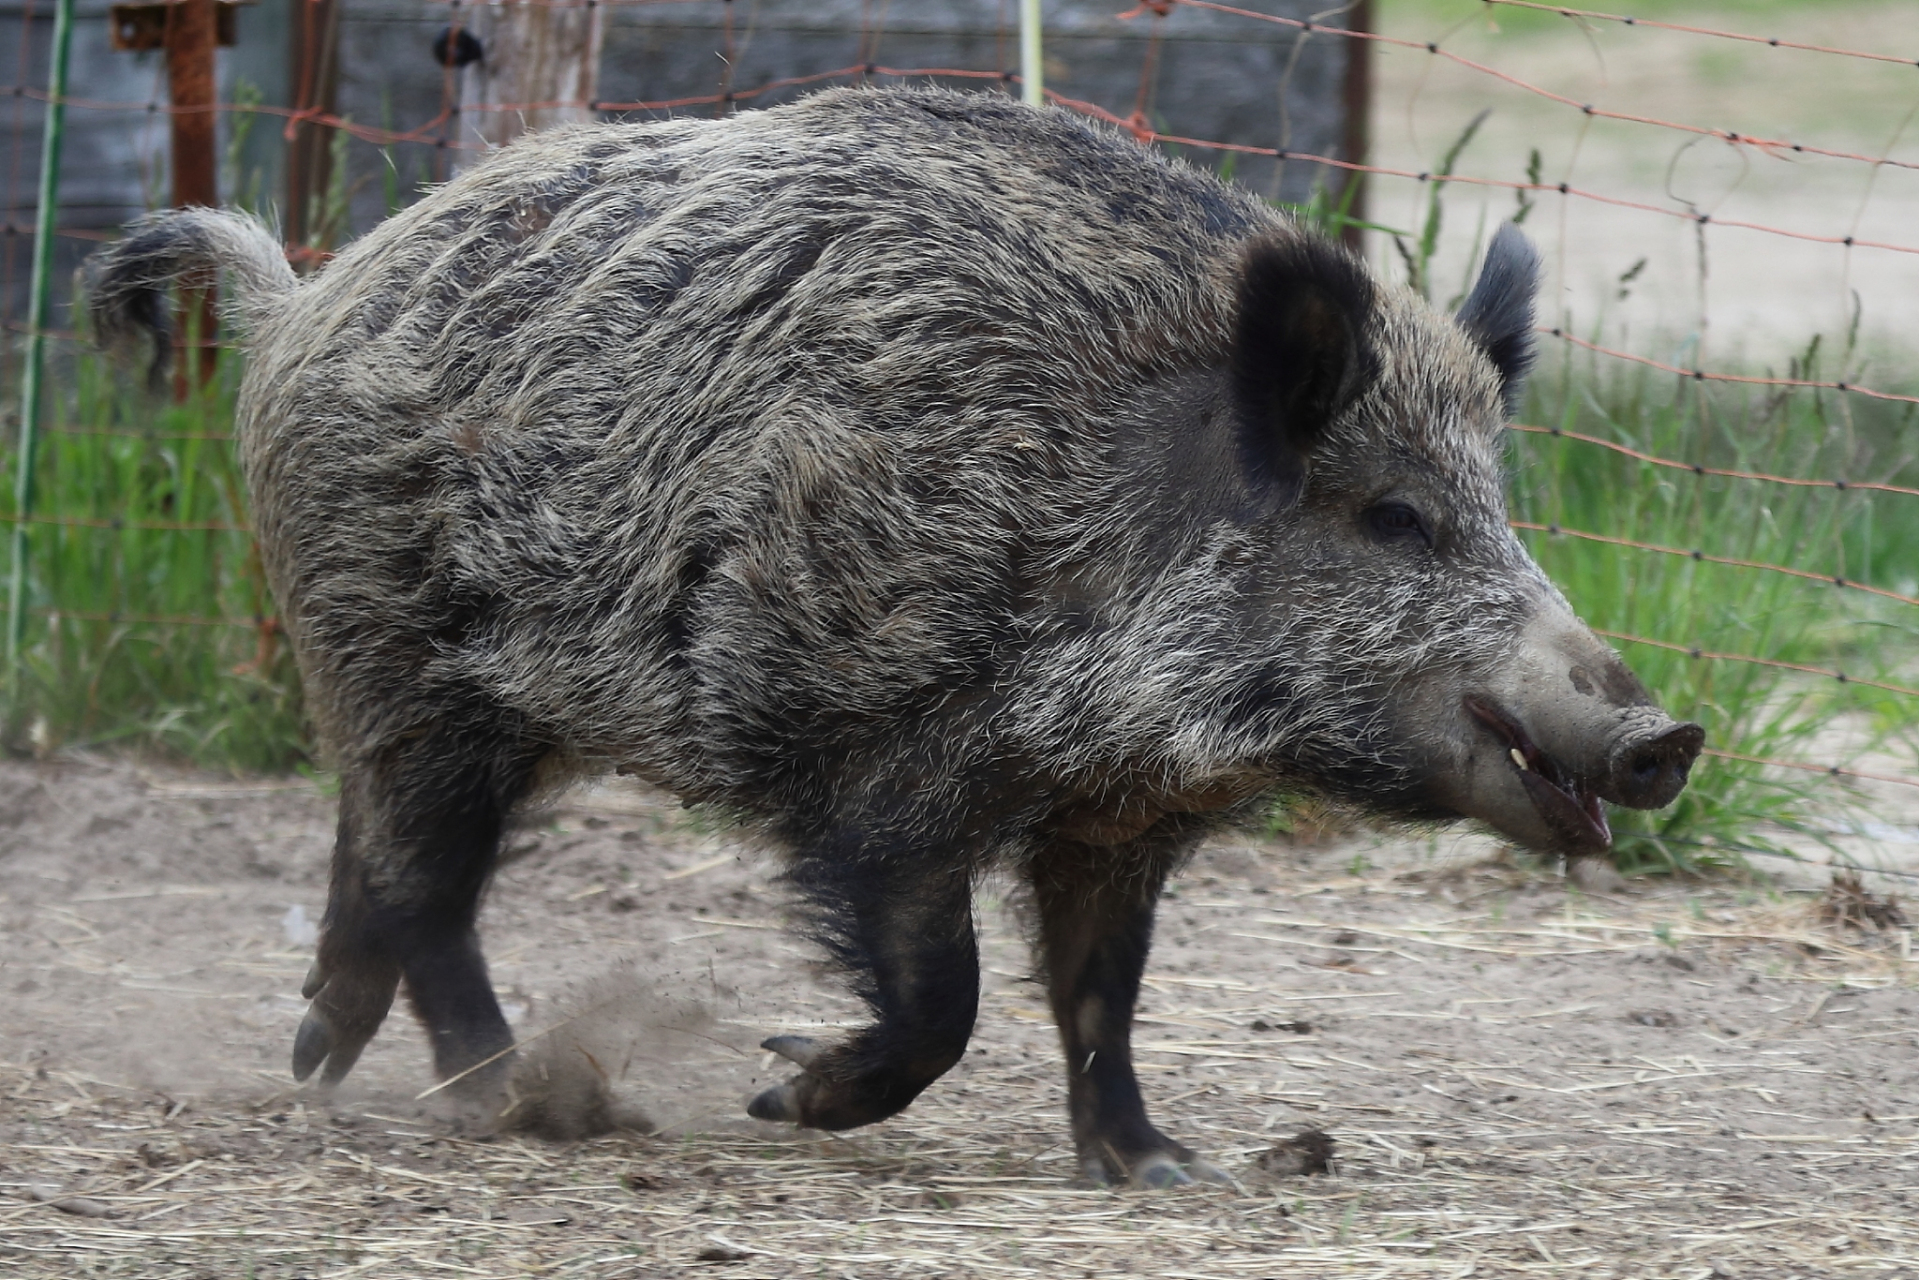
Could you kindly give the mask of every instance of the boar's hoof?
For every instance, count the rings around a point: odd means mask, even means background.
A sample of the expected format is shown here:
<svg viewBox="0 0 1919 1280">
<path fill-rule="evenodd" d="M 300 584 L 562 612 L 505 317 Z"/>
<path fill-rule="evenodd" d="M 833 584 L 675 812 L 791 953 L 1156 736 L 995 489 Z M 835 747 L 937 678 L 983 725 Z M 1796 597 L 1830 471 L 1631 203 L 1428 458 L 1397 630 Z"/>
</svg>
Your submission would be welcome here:
<svg viewBox="0 0 1919 1280">
<path fill-rule="evenodd" d="M 323 1022 L 316 1013 L 309 1011 L 296 1033 L 292 1058 L 292 1071 L 296 1080 L 305 1081 L 328 1056 L 333 1041 Z"/>
<path fill-rule="evenodd" d="M 329 975 L 313 991 L 313 1002 L 295 1037 L 291 1066 L 295 1080 L 304 1081 L 319 1069 L 321 1086 L 329 1089 L 346 1077 L 388 1013 L 398 985 L 399 973 L 383 966 L 373 972 L 348 974 L 340 971 Z M 308 989 L 313 989 L 314 975 L 309 974 Z"/>
<path fill-rule="evenodd" d="M 337 1035 L 316 1008 L 308 1012 L 296 1034 L 292 1058 L 292 1069 L 296 1081 L 304 1081 L 324 1064 L 319 1083 L 322 1089 L 330 1089 L 338 1084 L 351 1070 L 371 1036 L 370 1031 L 366 1036 L 349 1038 Z"/>
<path fill-rule="evenodd" d="M 810 1037 L 791 1035 L 769 1037 L 761 1043 L 761 1048 L 783 1057 L 804 1069 L 812 1067 L 820 1058 L 824 1048 Z"/>
<path fill-rule="evenodd" d="M 746 1110 L 751 1117 L 829 1131 L 845 1130 L 880 1121 L 898 1113 L 950 1066 L 957 1055 L 901 1062 L 872 1054 L 869 1047 L 857 1042 L 824 1045 L 804 1036 L 775 1036 L 760 1045 L 805 1069 L 784 1083 L 767 1088 L 750 1101 Z"/>
<path fill-rule="evenodd" d="M 749 1102 L 747 1110 L 752 1118 L 769 1121 L 798 1124 L 805 1124 L 801 1090 L 809 1081 L 809 1076 L 802 1075 L 786 1083 L 767 1088 Z M 811 1068 L 822 1057 L 823 1047 L 810 1037 L 791 1035 L 769 1037 L 761 1043 L 761 1048 L 774 1053 L 803 1068 Z"/>
<path fill-rule="evenodd" d="M 1237 1180 L 1206 1161 L 1193 1157 L 1182 1162 L 1168 1155 L 1156 1155 L 1136 1165 L 1129 1180 L 1136 1188 L 1156 1190 L 1202 1183 L 1227 1186 L 1238 1190 Z"/>
<path fill-rule="evenodd" d="M 750 1117 L 766 1121 L 797 1124 L 801 1123 L 801 1108 L 796 1083 L 789 1082 L 767 1088 L 749 1102 L 747 1110 Z"/>
<path fill-rule="evenodd" d="M 801 1124 L 803 1112 L 799 1086 L 808 1079 L 803 1075 L 787 1083 L 766 1088 L 748 1104 L 748 1114 L 754 1118 L 768 1121 Z M 779 1055 L 803 1068 L 810 1068 L 822 1057 L 823 1048 L 813 1038 L 784 1034 L 764 1040 L 760 1047 Z"/>
<path fill-rule="evenodd" d="M 1202 1183 L 1239 1188 L 1238 1182 L 1229 1175 L 1203 1159 L 1181 1149 L 1180 1151 L 1160 1151 L 1137 1157 L 1131 1162 L 1130 1169 L 1118 1167 L 1113 1159 L 1094 1156 L 1083 1161 L 1085 1181 L 1094 1186 L 1128 1185 L 1137 1189 L 1162 1190 Z"/>
<path fill-rule="evenodd" d="M 1170 1139 L 1164 1148 L 1121 1155 L 1110 1142 L 1100 1142 L 1097 1152 L 1080 1157 L 1080 1172 L 1089 1186 L 1129 1186 L 1150 1192 L 1161 1192 L 1175 1186 L 1190 1186 L 1198 1181 L 1239 1188 L 1236 1178 L 1201 1159 Z"/>
</svg>

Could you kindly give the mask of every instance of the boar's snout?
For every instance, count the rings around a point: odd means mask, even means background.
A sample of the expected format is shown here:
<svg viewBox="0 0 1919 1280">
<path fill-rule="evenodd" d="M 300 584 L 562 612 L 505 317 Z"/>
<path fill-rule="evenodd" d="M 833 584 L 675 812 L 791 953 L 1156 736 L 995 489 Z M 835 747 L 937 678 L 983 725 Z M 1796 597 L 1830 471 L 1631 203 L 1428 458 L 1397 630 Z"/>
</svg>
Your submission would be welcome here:
<svg viewBox="0 0 1919 1280">
<path fill-rule="evenodd" d="M 1679 722 L 1662 710 L 1624 663 L 1568 611 L 1549 607 L 1537 614 L 1493 677 L 1462 700 L 1468 734 L 1461 766 L 1436 780 L 1435 800 L 1452 811 L 1483 820 L 1525 846 L 1569 856 L 1600 855 L 1612 845 L 1605 802 L 1638 809 L 1656 809 L 1671 803 L 1686 786 L 1691 768 L 1704 746 L 1704 730 L 1697 724 Z"/>
<path fill-rule="evenodd" d="M 1673 802 L 1685 787 L 1692 765 L 1703 749 L 1704 729 L 1696 723 L 1677 723 L 1662 715 L 1657 723 L 1647 726 L 1616 744 L 1610 763 L 1609 778 L 1601 791 L 1615 803 L 1634 809 L 1659 809 Z"/>
</svg>

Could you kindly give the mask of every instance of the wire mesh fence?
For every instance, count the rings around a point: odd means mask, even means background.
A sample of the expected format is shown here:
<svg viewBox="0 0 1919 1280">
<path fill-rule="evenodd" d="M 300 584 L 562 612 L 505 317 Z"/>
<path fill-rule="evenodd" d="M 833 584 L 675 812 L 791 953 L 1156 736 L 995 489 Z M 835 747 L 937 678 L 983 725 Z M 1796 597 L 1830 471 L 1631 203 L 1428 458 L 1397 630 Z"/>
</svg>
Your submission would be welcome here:
<svg viewBox="0 0 1919 1280">
<path fill-rule="evenodd" d="M 1919 388 L 1896 343 L 1919 293 L 1919 155 L 1906 136 L 1919 104 L 1918 60 L 1866 5 L 1833 6 L 1824 22 L 1765 8 L 1774 32 L 1692 24 L 1667 13 L 1613 14 L 1510 0 L 1419 4 L 1238 7 L 1205 0 L 1146 0 L 1124 13 L 1062 4 L 1049 10 L 1047 98 L 1249 186 L 1362 247 L 1383 273 L 1448 305 L 1497 219 L 1523 220 L 1554 264 L 1539 337 L 1545 358 L 1513 433 L 1515 526 L 1582 615 L 1619 646 L 1668 705 L 1707 723 L 1710 756 L 1679 806 L 1615 824 L 1628 862 L 1681 864 L 1736 851 L 1807 853 L 1820 846 L 1872 865 L 1911 872 L 1919 838 L 1913 758 L 1919 684 L 1907 657 L 1919 594 L 1919 478 L 1911 442 Z M 226 120 L 226 197 L 280 210 L 291 261 L 310 270 L 343 238 L 481 154 L 501 136 L 488 119 L 622 118 L 748 109 L 827 84 L 912 79 L 1008 93 L 1022 85 L 1012 5 L 962 6 L 937 22 L 895 3 L 817 7 L 773 41 L 775 7 L 714 0 L 534 0 L 358 12 L 361 25 L 404 25 L 420 64 L 376 126 L 341 108 L 336 76 L 367 43 L 350 3 L 291 0 L 294 57 L 282 104 L 240 88 L 204 109 L 168 102 L 164 78 L 129 65 L 119 96 L 66 95 L 66 109 L 134 122 L 211 109 Z M 295 684 L 259 575 L 228 440 L 235 360 L 169 406 L 136 397 L 82 357 L 70 327 L 45 333 L 65 353 L 38 462 L 46 484 L 30 510 L 16 498 L 3 520 L 30 529 L 27 643 L 9 695 L 14 724 L 48 742 L 127 735 L 248 763 L 284 763 L 301 752 Z M 574 12 L 583 67 L 572 95 L 503 100 L 462 52 L 462 35 L 498 41 L 514 8 Z M 32 34 L 42 0 L 23 0 L 7 167 L 6 327 L 23 337 L 18 282 L 36 118 L 54 98 Z M 245 168 L 262 124 L 284 148 L 272 200 Z M 54 232 L 78 248 L 109 234 L 91 195 Z M 1255 119 L 1201 110 L 1224 80 L 1275 109 Z M 694 28 L 715 57 L 692 77 L 658 58 Z M 946 66 L 894 56 L 928 48 L 965 53 Z M 163 130 L 146 147 L 128 161 L 152 174 Z M 379 162 L 355 172 L 350 146 Z"/>
</svg>

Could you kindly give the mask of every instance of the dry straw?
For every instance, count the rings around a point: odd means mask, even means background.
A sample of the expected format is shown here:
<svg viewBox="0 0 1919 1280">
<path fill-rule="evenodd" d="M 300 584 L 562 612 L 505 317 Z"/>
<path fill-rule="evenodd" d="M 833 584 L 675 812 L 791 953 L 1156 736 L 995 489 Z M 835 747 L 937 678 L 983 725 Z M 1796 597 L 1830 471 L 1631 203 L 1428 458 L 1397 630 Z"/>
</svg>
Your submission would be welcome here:
<svg viewBox="0 0 1919 1280">
<path fill-rule="evenodd" d="M 1634 901 L 1582 898 L 1518 919 L 1497 904 L 1552 888 L 1533 874 L 1483 867 L 1423 878 L 1281 876 L 1282 898 L 1201 888 L 1174 902 L 1168 929 L 1270 942 L 1259 968 L 1157 967 L 1149 980 L 1138 1055 L 1159 1113 L 1244 1180 L 1244 1187 L 1149 1194 L 1073 1187 L 1047 1016 L 1034 989 L 1019 982 L 990 989 L 982 1032 L 990 1049 L 892 1123 L 846 1136 L 786 1133 L 727 1119 L 667 1139 L 619 1135 L 570 1144 L 462 1137 L 427 1113 L 374 1106 L 330 1114 L 284 1091 L 186 1102 L 60 1070 L 0 1066 L 0 1269 L 10 1276 L 670 1276 L 1039 1277 L 1146 1274 L 1175 1277 L 1659 1277 L 1909 1275 L 1919 1268 L 1919 1231 L 1903 1198 L 1919 1180 L 1919 1113 L 1840 1114 L 1829 1101 L 1849 1066 L 1911 1039 L 1911 1025 L 1857 1019 L 1865 995 L 1914 980 L 1896 930 L 1853 927 L 1813 899 L 1740 902 L 1732 891 L 1665 891 Z M 1710 1013 L 1639 1012 L 1647 1048 L 1600 1060 L 1577 1049 L 1577 1030 L 1596 1018 L 1621 1023 L 1619 999 L 1575 1002 L 1473 995 L 1475 965 L 1612 965 L 1631 1000 L 1657 1002 L 1662 985 L 1713 987 L 1713 1003 L 1760 975 L 1777 1015 L 1734 1030 Z M 1328 1131 L 1337 1143 L 1330 1177 L 1275 1177 L 1272 1151 L 1306 1128 Z M 1522 1031 L 1561 1027 L 1572 1052 L 1517 1052 Z M 1448 998 L 1417 998 L 1434 981 Z M 1017 941 L 991 938 L 989 957 Z"/>
</svg>

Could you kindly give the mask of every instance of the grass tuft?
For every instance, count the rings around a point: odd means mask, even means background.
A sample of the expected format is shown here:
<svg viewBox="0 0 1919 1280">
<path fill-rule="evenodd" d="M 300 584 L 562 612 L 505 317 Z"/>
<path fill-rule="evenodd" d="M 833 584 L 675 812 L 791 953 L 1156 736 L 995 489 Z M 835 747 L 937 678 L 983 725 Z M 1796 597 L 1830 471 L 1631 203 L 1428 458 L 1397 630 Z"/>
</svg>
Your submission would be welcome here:
<svg viewBox="0 0 1919 1280">
<path fill-rule="evenodd" d="M 58 747 L 133 749 L 191 763 L 240 771 L 281 771 L 309 762 L 309 753 L 294 665 L 277 632 L 257 550 L 248 531 L 244 489 L 230 436 L 240 359 L 227 351 L 214 381 L 179 404 L 149 396 L 133 385 L 136 381 L 91 352 L 62 351 L 39 450 L 39 479 L 30 536 L 29 616 L 23 664 L 0 688 L 0 718 L 10 746 L 43 752 Z M 12 478 L 18 452 L 8 454 L 3 515 L 14 517 Z"/>
<path fill-rule="evenodd" d="M 1909 592 L 1919 570 L 1919 498 L 1696 474 L 1648 463 L 1562 436 L 1513 433 L 1514 518 L 1766 564 L 1788 566 Z M 1585 621 L 1600 630 L 1700 649 L 1843 671 L 1857 678 L 1894 681 L 1912 609 L 1860 592 L 1770 572 L 1529 531 L 1521 536 Z M 1680 462 L 1773 475 L 1861 480 L 1898 478 L 1906 460 L 1897 443 L 1907 413 L 1878 404 L 1850 404 L 1828 392 L 1711 384 L 1560 349 L 1535 381 L 1522 421 L 1598 437 Z M 1841 766 L 1888 743 L 1914 721 L 1914 699 L 1856 683 L 1615 639 L 1623 655 L 1672 713 L 1704 724 L 1709 748 L 1741 755 Z M 1624 870 L 1686 870 L 1738 861 L 1737 844 L 1775 852 L 1824 838 L 1861 800 L 1828 776 L 1709 756 L 1675 805 L 1655 813 L 1615 810 L 1616 860 Z M 1816 368 L 1816 349 L 1787 374 L 1804 377 Z"/>
</svg>

